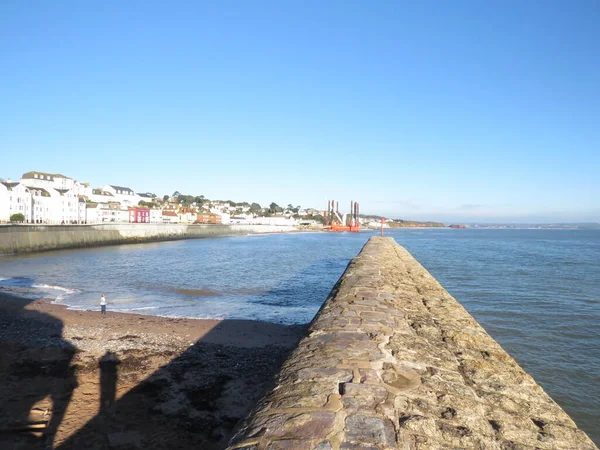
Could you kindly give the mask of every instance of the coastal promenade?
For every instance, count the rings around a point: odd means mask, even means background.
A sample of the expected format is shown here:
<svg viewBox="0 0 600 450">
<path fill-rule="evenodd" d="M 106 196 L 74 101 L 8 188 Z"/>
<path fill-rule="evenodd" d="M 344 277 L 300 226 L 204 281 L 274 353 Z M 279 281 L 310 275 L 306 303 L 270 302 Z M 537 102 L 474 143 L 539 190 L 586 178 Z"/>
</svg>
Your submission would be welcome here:
<svg viewBox="0 0 600 450">
<path fill-rule="evenodd" d="M 230 443 L 229 450 L 373 450 L 410 449 L 496 449 L 528 450 L 541 449 L 598 449 L 591 440 L 521 367 L 486 332 L 460 304 L 402 247 L 390 238 L 373 237 L 350 264 L 313 321 L 307 335 L 288 359 L 279 373 L 275 388 L 267 394 L 248 417 Z"/>
<path fill-rule="evenodd" d="M 81 248 L 99 246 L 200 238 L 217 237 L 250 234 L 275 233 L 297 231 L 296 227 L 288 226 L 266 225 L 210 225 L 196 224 L 192 225 L 184 224 L 121 224 L 70 225 L 0 225 L 0 255 L 25 253 L 74 248 Z"/>
</svg>

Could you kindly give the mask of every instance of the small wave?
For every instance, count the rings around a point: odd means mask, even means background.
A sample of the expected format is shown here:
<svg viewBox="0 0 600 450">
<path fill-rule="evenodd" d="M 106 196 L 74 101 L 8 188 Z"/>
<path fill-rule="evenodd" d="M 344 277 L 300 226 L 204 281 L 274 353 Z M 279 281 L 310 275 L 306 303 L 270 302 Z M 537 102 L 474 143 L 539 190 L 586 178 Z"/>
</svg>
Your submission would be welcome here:
<svg viewBox="0 0 600 450">
<path fill-rule="evenodd" d="M 119 311 L 124 312 L 133 311 L 148 310 L 159 309 L 159 307 L 157 306 L 149 306 L 145 307 L 141 307 L 124 309 L 115 309 L 115 311 Z"/>
<path fill-rule="evenodd" d="M 55 285 L 39 284 L 32 284 L 31 286 L 32 288 L 47 289 L 58 290 L 66 293 L 67 294 L 73 294 L 81 291 L 79 291 L 79 290 Z"/>
</svg>

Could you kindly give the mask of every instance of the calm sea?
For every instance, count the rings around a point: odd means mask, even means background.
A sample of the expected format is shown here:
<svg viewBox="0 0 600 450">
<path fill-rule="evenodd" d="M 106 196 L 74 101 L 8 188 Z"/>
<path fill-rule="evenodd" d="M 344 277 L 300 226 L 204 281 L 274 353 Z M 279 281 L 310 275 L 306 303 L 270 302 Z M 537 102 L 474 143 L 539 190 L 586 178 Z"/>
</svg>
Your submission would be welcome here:
<svg viewBox="0 0 600 450">
<path fill-rule="evenodd" d="M 32 297 L 49 296 L 75 309 L 97 309 L 100 293 L 105 293 L 111 310 L 181 317 L 256 319 L 284 323 L 304 323 L 310 321 L 347 265 L 373 233 L 357 234 L 299 234 L 237 237 L 109 247 L 0 258 L 0 290 Z M 485 328 L 550 394 L 596 442 L 600 444 L 600 231 L 558 230 L 428 230 L 398 230 L 387 233 L 408 249 Z"/>
</svg>

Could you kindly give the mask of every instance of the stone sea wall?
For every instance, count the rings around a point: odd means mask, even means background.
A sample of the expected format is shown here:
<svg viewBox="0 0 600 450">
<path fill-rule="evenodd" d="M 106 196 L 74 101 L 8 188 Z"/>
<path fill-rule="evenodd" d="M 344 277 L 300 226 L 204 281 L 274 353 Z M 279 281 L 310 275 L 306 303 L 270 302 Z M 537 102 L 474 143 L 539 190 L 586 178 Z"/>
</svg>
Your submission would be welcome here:
<svg viewBox="0 0 600 450">
<path fill-rule="evenodd" d="M 196 225 L 174 224 L 99 224 L 95 225 L 6 225 L 0 226 L 0 255 L 23 253 L 72 248 L 169 240 L 212 237 L 221 237 L 234 235 L 284 232 L 295 231 L 294 227 L 269 225 Z"/>
<path fill-rule="evenodd" d="M 317 450 L 470 449 L 526 450 L 543 449 L 597 449 L 590 439 L 521 367 L 501 348 L 457 301 L 403 248 L 390 238 L 373 237 L 348 267 L 311 325 L 308 335 L 285 363 L 279 374 L 276 386 L 249 416 L 230 444 L 229 450 Z"/>
</svg>

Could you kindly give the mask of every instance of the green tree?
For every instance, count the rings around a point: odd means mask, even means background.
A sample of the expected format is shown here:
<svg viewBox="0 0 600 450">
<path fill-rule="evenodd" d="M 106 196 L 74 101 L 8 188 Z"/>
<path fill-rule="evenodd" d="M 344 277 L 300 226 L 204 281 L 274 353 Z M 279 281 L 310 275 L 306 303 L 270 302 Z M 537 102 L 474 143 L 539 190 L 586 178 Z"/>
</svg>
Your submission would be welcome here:
<svg viewBox="0 0 600 450">
<path fill-rule="evenodd" d="M 328 222 L 327 221 L 326 218 L 320 215 L 312 215 L 308 217 L 311 218 L 309 219 L 315 220 L 324 225 Z"/>
<path fill-rule="evenodd" d="M 262 208 L 260 204 L 254 202 L 254 203 L 251 204 L 250 207 L 249 211 L 254 214 L 258 214 L 262 212 Z"/>
<path fill-rule="evenodd" d="M 293 211 L 294 208 L 292 204 L 288 204 L 286 209 L 292 211 Z"/>
<path fill-rule="evenodd" d="M 172 196 L 173 197 L 178 197 L 182 194 L 178 191 L 175 191 Z"/>
<path fill-rule="evenodd" d="M 282 208 L 274 202 L 272 202 L 269 207 L 269 212 L 273 214 L 282 211 Z"/>
<path fill-rule="evenodd" d="M 163 201 L 166 202 L 169 200 L 169 195 L 164 195 L 163 197 Z"/>
<path fill-rule="evenodd" d="M 12 214 L 10 217 L 10 222 L 24 222 L 25 220 L 25 218 L 23 214 L 21 213 L 15 213 L 17 214 Z"/>
</svg>

